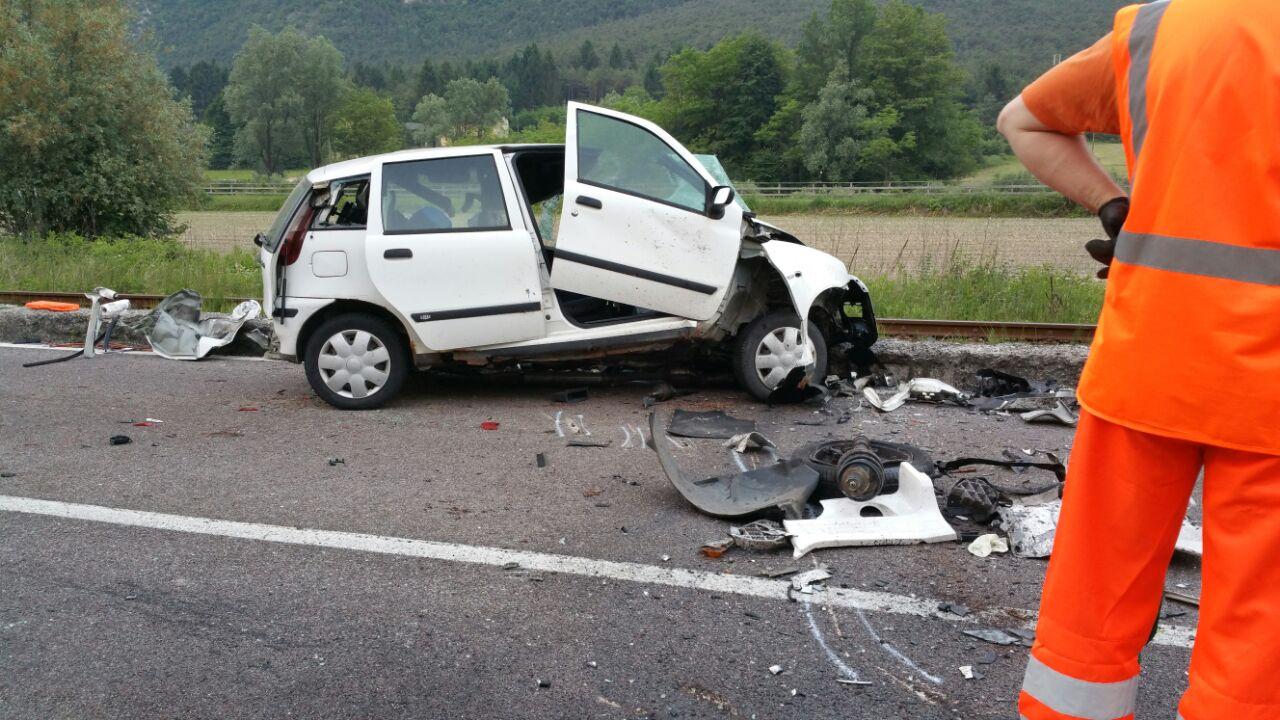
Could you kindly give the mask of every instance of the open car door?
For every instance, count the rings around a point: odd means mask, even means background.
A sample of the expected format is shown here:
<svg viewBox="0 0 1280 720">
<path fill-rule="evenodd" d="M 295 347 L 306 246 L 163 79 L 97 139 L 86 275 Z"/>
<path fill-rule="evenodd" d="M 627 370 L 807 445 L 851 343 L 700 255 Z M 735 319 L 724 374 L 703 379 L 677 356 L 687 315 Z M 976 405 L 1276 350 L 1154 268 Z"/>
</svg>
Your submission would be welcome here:
<svg viewBox="0 0 1280 720">
<path fill-rule="evenodd" d="M 719 306 L 732 277 L 740 250 L 742 209 L 733 203 L 732 189 L 718 185 L 693 155 L 663 130 L 646 120 L 614 111 L 570 102 L 568 106 L 563 215 L 555 245 L 551 282 L 555 288 L 697 320 L 711 319 Z"/>
</svg>

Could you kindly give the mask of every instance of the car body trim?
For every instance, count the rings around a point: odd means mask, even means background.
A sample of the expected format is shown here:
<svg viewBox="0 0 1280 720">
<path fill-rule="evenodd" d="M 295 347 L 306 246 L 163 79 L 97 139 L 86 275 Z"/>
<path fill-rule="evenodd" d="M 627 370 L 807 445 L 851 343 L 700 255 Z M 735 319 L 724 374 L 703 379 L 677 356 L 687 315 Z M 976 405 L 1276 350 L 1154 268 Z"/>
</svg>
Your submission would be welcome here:
<svg viewBox="0 0 1280 720">
<path fill-rule="evenodd" d="M 568 261 L 630 276 L 708 295 L 714 295 L 719 289 L 714 286 L 686 279 L 667 275 L 573 252 L 558 249 L 553 252 L 556 259 Z"/>
<path fill-rule="evenodd" d="M 506 305 L 416 313 L 411 315 L 413 322 L 426 322 L 461 319 L 499 315 L 528 313 L 541 311 L 542 307 L 541 302 L 532 302 Z"/>
</svg>

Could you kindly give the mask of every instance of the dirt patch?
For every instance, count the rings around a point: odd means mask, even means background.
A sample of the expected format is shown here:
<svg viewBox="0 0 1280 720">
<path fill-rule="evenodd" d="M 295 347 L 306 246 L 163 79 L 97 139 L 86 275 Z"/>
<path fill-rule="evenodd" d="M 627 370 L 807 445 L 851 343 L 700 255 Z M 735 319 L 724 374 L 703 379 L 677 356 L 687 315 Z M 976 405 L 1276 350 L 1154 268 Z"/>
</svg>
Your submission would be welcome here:
<svg viewBox="0 0 1280 720">
<path fill-rule="evenodd" d="M 178 222 L 187 227 L 180 239 L 185 243 L 193 247 L 204 248 L 225 252 L 235 249 L 253 250 L 252 237 L 268 228 L 276 213 L 266 212 L 210 211 L 212 212 L 184 212 L 178 214 Z"/>
</svg>

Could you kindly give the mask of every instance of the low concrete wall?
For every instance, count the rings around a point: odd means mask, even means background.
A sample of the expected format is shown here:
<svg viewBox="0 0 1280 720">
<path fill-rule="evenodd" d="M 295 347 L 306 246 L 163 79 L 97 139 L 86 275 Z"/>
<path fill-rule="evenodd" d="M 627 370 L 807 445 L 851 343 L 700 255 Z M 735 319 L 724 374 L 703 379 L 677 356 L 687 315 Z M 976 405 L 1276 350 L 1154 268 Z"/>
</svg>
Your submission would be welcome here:
<svg viewBox="0 0 1280 720">
<path fill-rule="evenodd" d="M 974 374 L 980 369 L 991 368 L 1036 380 L 1052 380 L 1069 387 L 1077 382 L 1088 351 L 1087 345 L 1036 343 L 961 343 L 926 340 L 904 340 L 891 338 L 879 341 L 875 349 L 882 362 L 901 379 L 916 377 L 937 378 L 961 388 L 972 387 Z M 22 307 L 0 305 L 0 342 L 82 342 L 88 320 L 88 310 L 63 313 L 29 310 Z M 148 345 L 143 334 L 132 327 L 149 311 L 128 311 L 117 327 L 112 340 L 144 346 Z M 235 342 L 217 353 L 263 355 L 263 349 L 244 338 L 242 332 Z M 246 323 L 246 329 L 255 327 L 270 335 L 270 322 L 262 317 Z"/>
</svg>

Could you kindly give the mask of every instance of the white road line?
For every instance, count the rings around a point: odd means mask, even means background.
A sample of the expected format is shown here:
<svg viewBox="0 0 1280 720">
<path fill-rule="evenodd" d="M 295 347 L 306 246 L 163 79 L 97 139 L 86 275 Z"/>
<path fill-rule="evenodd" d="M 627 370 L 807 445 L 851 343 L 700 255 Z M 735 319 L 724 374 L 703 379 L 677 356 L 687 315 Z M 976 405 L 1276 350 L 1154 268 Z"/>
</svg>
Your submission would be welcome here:
<svg viewBox="0 0 1280 720">
<path fill-rule="evenodd" d="M 72 351 L 73 352 L 82 349 L 78 347 L 54 346 L 43 344 L 28 344 L 0 342 L 0 349 L 4 349 Z M 267 362 L 272 360 L 262 356 L 247 356 L 225 355 L 218 354 L 207 356 L 201 359 L 201 363 L 211 360 L 245 361 L 254 362 Z M 161 358 L 156 353 L 150 350 L 112 350 L 109 355 L 140 356 Z M 105 353 L 99 348 L 95 353 L 95 357 L 102 357 Z M 179 362 L 189 362 L 184 360 Z"/>
<path fill-rule="evenodd" d="M 212 519 L 0 495 L 0 511 L 62 518 L 221 537 L 384 554 L 499 567 L 514 562 L 530 570 L 734 594 L 781 601 L 790 601 L 788 581 L 527 551 L 336 531 L 320 530 Z M 853 589 L 829 588 L 814 594 L 813 602 L 855 610 L 937 618 L 953 624 L 975 623 L 978 617 L 961 618 L 938 610 L 938 600 Z M 1153 643 L 1184 648 L 1191 647 L 1192 633 L 1185 628 L 1161 631 Z M 999 607 L 987 613 L 993 617 L 1010 615 Z"/>
<path fill-rule="evenodd" d="M 811 600 L 804 599 L 804 610 L 811 634 L 817 642 L 828 658 L 840 673 L 843 679 L 858 682 L 862 682 L 859 672 L 847 665 L 839 655 L 828 644 L 813 615 Z"/>
</svg>

